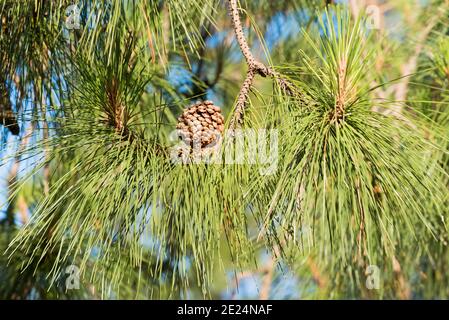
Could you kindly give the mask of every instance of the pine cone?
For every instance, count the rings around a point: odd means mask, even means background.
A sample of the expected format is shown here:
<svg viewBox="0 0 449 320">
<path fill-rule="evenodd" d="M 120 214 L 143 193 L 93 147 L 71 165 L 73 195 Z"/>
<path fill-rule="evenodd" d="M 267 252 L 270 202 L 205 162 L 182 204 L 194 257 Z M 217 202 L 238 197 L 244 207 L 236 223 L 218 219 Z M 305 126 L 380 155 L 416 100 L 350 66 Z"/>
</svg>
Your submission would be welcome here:
<svg viewBox="0 0 449 320">
<path fill-rule="evenodd" d="M 201 149 L 204 149 L 218 139 L 219 135 L 223 133 L 224 129 L 224 118 L 219 107 L 214 105 L 212 101 L 201 101 L 203 102 L 198 102 L 188 107 L 178 119 L 177 129 L 179 134 L 186 144 L 193 146 L 200 145 Z"/>
</svg>

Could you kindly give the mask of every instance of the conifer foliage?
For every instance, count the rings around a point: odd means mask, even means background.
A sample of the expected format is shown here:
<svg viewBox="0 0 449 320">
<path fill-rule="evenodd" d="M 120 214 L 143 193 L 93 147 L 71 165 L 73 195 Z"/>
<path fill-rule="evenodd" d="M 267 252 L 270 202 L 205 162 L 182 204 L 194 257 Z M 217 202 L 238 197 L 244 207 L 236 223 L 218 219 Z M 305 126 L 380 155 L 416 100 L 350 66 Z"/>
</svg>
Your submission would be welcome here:
<svg viewBox="0 0 449 320">
<path fill-rule="evenodd" d="M 449 1 L 435 0 L 419 3 L 399 0 L 327 1 L 289 0 L 285 1 L 205 0 L 81 1 L 75 5 L 68 1 L 24 1 L 0 0 L 0 174 L 5 182 L 0 188 L 0 298 L 9 299 L 110 299 L 195 298 L 240 297 L 240 282 L 250 278 L 259 290 L 247 293 L 250 298 L 427 298 L 449 298 L 448 251 L 449 180 L 448 176 L 449 100 Z"/>
</svg>

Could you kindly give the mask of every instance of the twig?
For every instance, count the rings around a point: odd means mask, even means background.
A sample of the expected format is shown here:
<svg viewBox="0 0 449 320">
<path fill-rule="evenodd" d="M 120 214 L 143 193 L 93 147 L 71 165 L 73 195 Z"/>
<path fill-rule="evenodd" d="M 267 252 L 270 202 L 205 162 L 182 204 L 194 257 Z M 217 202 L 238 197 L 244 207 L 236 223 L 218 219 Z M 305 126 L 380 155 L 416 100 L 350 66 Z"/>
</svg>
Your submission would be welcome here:
<svg viewBox="0 0 449 320">
<path fill-rule="evenodd" d="M 33 133 L 34 129 L 34 124 L 31 124 L 21 141 L 8 175 L 8 189 L 11 194 L 11 192 L 13 187 L 17 180 L 18 173 L 22 154 L 23 154 Z M 10 225 L 14 225 L 14 217 L 15 199 L 11 198 L 6 211 L 7 221 Z M 22 222 L 26 222 L 25 217 L 24 211 L 26 211 L 24 204 L 24 199 L 19 198 L 19 210 L 21 214 L 22 218 Z"/>
<path fill-rule="evenodd" d="M 398 298 L 404 300 L 409 300 L 411 297 L 411 292 L 409 283 L 406 280 L 403 274 L 401 266 L 399 262 L 396 258 L 397 257 L 393 256 L 392 261 L 393 271 L 395 275 L 397 285 L 396 286 L 396 293 Z"/>
<path fill-rule="evenodd" d="M 441 19 L 445 12 L 442 8 L 439 14 L 433 16 L 424 29 L 418 35 L 413 54 L 401 68 L 401 72 L 400 81 L 390 88 L 394 94 L 394 98 L 395 104 L 390 109 L 382 110 L 376 107 L 373 110 L 386 115 L 391 115 L 406 122 L 413 127 L 416 127 L 411 123 L 402 115 L 402 111 L 404 103 L 407 99 L 410 81 L 411 76 L 415 73 L 418 66 L 418 59 L 424 48 L 425 42 L 435 26 Z M 382 21 L 386 12 L 392 9 L 391 4 L 389 5 L 380 3 L 376 0 L 363 1 L 349 0 L 349 6 L 354 17 L 358 16 L 362 8 L 368 5 L 374 5 L 379 8 Z M 378 88 L 376 91 L 378 99 L 385 100 L 387 96 L 390 92 Z M 384 27 L 383 22 L 380 26 L 382 30 Z M 449 2 L 447 0 L 444 5 L 447 6 Z"/>
<path fill-rule="evenodd" d="M 319 289 L 324 290 L 325 290 L 328 284 L 328 278 L 323 275 L 322 274 L 318 266 L 315 262 L 311 255 L 309 255 L 306 262 L 310 270 L 312 277 L 313 281 L 315 282 Z"/>
<path fill-rule="evenodd" d="M 28 206 L 24 196 L 22 195 L 21 194 L 18 198 L 17 203 L 18 210 L 20 218 L 21 218 L 21 222 L 23 225 L 27 224 L 29 220 L 28 213 Z"/>
<path fill-rule="evenodd" d="M 275 259 L 272 255 L 264 266 L 260 267 L 253 271 L 245 271 L 240 273 L 235 276 L 235 286 L 231 296 L 231 300 L 236 299 L 240 284 L 241 281 L 246 278 L 258 276 L 261 276 L 262 280 L 261 288 L 259 294 L 259 300 L 268 300 L 270 295 L 276 263 Z"/>
<path fill-rule="evenodd" d="M 257 270 L 254 272 L 248 271 L 242 272 L 236 275 L 235 278 L 235 285 L 231 295 L 231 300 L 235 300 L 237 298 L 237 294 L 240 286 L 240 283 L 243 279 L 254 276 L 254 274 L 258 272 L 258 270 Z"/>
<path fill-rule="evenodd" d="M 238 10 L 237 0 L 228 0 L 228 6 L 229 14 L 231 18 L 234 31 L 241 51 L 246 61 L 248 68 L 245 80 L 243 83 L 237 98 L 237 102 L 233 116 L 230 122 L 230 130 L 233 130 L 241 123 L 251 88 L 256 75 L 261 75 L 263 78 L 268 76 L 274 79 L 282 90 L 293 96 L 299 95 L 299 92 L 295 86 L 272 68 L 255 59 L 251 51 L 244 34 Z"/>
<path fill-rule="evenodd" d="M 276 265 L 275 259 L 272 255 L 267 262 L 264 269 L 263 278 L 260 292 L 259 297 L 260 300 L 267 300 L 269 299 L 273 281 L 274 270 Z"/>
<path fill-rule="evenodd" d="M 407 100 L 408 93 L 409 89 L 410 78 L 416 70 L 418 65 L 418 59 L 424 47 L 424 43 L 433 29 L 440 19 L 442 14 L 440 12 L 440 15 L 434 16 L 429 22 L 426 28 L 424 28 L 418 37 L 416 46 L 413 54 L 406 63 L 401 69 L 401 80 L 395 87 L 395 100 L 397 103 L 392 110 L 392 114 L 396 116 L 400 116 L 402 109 L 402 103 Z"/>
<path fill-rule="evenodd" d="M 37 83 L 34 87 L 34 96 L 36 104 L 40 106 L 40 111 L 42 115 L 42 119 L 43 139 L 46 145 L 49 137 L 49 129 L 47 119 L 47 111 L 45 106 L 46 104 L 46 97 L 44 93 L 43 80 L 42 82 L 43 76 L 42 74 L 38 83 L 40 83 L 40 87 Z M 49 163 L 46 161 L 43 168 L 43 183 L 44 195 L 48 196 L 50 188 L 49 186 L 50 174 L 50 170 Z M 48 159 L 48 150 L 44 150 L 45 158 Z M 43 71 L 40 72 L 43 74 Z"/>
</svg>

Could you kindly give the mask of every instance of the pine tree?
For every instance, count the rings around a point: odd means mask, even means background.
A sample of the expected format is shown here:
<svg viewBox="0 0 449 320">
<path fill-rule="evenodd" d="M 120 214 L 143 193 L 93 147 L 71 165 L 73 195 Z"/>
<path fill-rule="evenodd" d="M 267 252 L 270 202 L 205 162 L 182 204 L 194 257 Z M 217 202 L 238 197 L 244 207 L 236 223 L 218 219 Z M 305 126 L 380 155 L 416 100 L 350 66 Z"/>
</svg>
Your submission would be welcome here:
<svg viewBox="0 0 449 320">
<path fill-rule="evenodd" d="M 253 279 L 259 288 L 250 298 L 367 298 L 374 299 L 449 298 L 448 249 L 448 114 L 449 51 L 448 0 L 435 0 L 422 3 L 399 0 L 381 1 L 371 0 L 343 2 L 298 0 L 278 1 L 199 0 L 96 1 L 24 1 L 0 0 L 0 80 L 1 172 L 5 179 L 0 230 L 0 299 L 22 299 L 240 298 L 240 282 Z"/>
</svg>

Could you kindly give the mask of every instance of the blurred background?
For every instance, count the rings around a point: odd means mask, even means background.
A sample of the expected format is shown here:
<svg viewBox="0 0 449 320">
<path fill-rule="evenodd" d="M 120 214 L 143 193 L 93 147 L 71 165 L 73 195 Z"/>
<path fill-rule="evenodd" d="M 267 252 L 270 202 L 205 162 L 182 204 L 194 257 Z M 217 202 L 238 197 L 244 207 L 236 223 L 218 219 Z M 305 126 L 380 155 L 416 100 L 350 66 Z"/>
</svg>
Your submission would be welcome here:
<svg viewBox="0 0 449 320">
<path fill-rule="evenodd" d="M 74 70 L 63 65 L 67 58 L 60 53 L 64 51 L 75 52 L 78 46 L 87 52 L 100 43 L 101 33 L 110 34 L 109 23 L 113 23 L 117 14 L 113 9 L 119 2 L 138 32 L 137 41 L 143 43 L 142 61 L 147 61 L 153 75 L 138 102 L 142 105 L 170 105 L 165 121 L 173 124 L 182 109 L 198 99 L 209 99 L 221 107 L 227 119 L 248 69 L 239 48 L 223 1 L 213 1 L 213 7 L 209 8 L 210 1 L 189 1 L 178 5 L 165 1 L 106 1 L 104 5 L 96 1 L 81 1 L 76 4 L 80 14 L 80 28 L 69 29 L 63 26 L 72 13 L 63 1 L 18 1 L 0 0 L 1 23 L 0 122 L 0 250 L 4 252 L 17 232 L 28 222 L 64 172 L 56 165 L 45 162 L 48 146 L 42 145 L 57 126 L 61 114 L 71 112 L 67 102 L 71 89 L 70 74 Z M 299 65 L 299 50 L 310 51 L 303 32 L 310 32 L 319 36 L 318 18 L 323 16 L 327 7 L 345 6 L 354 19 L 361 15 L 367 16 L 367 32 L 372 33 L 368 43 L 374 54 L 374 64 L 367 67 L 373 87 L 383 85 L 372 92 L 373 101 L 392 101 L 423 113 L 424 117 L 435 118 L 447 129 L 447 91 L 449 76 L 449 42 L 447 19 L 447 1 L 416 0 L 287 0 L 283 1 L 243 0 L 241 15 L 245 34 L 255 57 L 262 62 L 288 70 L 290 65 Z M 293 264 L 278 260 L 261 244 L 255 246 L 254 262 L 237 269 L 226 243 L 222 238 L 221 254 L 214 263 L 218 266 L 211 276 L 208 297 L 219 299 L 291 299 L 346 298 L 436 299 L 449 297 L 449 281 L 446 270 L 449 259 L 446 247 L 422 249 L 433 252 L 430 258 L 417 260 L 415 252 L 403 250 L 397 261 L 387 261 L 389 272 L 380 267 L 380 289 L 368 290 L 365 281 L 371 275 L 362 273 L 354 287 L 330 272 L 325 262 L 315 260 L 313 254 L 298 257 Z M 123 267 L 130 278 L 118 282 L 120 291 L 103 282 L 89 279 L 88 274 L 83 276 L 78 288 L 67 290 L 67 282 L 77 272 L 62 266 L 55 277 L 51 258 L 47 255 L 37 264 L 23 269 L 33 251 L 24 252 L 20 250 L 0 255 L 0 299 L 96 298 L 203 298 L 204 294 L 194 275 L 189 275 L 188 290 L 174 284 L 171 276 L 180 266 L 166 264 L 156 272 L 151 269 Z M 255 119 L 265 114 L 264 103 L 274 94 L 271 79 L 257 77 L 251 102 Z M 91 25 L 91 14 L 97 10 L 111 13 L 97 26 Z M 108 266 L 97 267 L 106 275 L 121 263 L 114 264 L 111 255 Z M 256 221 L 248 218 L 249 233 L 257 228 Z M 151 265 L 156 258 L 150 256 L 144 263 Z M 153 241 L 150 237 L 142 240 L 144 244 Z M 90 37 L 85 30 L 96 30 Z M 55 159 L 63 164 L 65 158 Z"/>
</svg>

